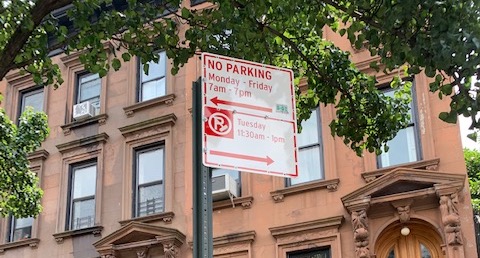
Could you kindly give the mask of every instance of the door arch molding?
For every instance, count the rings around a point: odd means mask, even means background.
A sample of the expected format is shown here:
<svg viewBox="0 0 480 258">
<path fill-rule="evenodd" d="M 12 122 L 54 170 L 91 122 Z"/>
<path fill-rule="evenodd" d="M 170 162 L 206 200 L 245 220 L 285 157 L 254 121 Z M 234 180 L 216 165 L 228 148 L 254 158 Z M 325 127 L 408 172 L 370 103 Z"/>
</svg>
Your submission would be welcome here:
<svg viewBox="0 0 480 258">
<path fill-rule="evenodd" d="M 440 233 L 429 223 L 417 219 L 413 219 L 406 223 L 403 224 L 397 221 L 384 228 L 378 236 L 374 244 L 375 248 L 375 253 L 377 258 L 387 258 L 392 249 L 396 254 L 395 258 L 410 257 L 420 258 L 420 245 L 428 249 L 432 256 L 432 258 L 441 258 L 445 257 L 443 253 L 442 246 L 443 240 Z M 406 236 L 401 235 L 400 230 L 406 225 L 410 230 L 410 234 Z"/>
</svg>

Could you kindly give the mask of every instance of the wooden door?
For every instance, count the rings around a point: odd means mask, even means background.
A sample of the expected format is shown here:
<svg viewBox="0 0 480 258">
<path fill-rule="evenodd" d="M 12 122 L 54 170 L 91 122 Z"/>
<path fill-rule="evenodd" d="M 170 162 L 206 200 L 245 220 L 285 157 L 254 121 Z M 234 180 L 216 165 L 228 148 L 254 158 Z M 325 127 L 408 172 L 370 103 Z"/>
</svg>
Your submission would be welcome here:
<svg viewBox="0 0 480 258">
<path fill-rule="evenodd" d="M 402 225 L 396 225 L 387 228 L 377 240 L 376 249 L 376 258 L 442 258 L 444 257 L 441 250 L 441 239 L 437 233 L 434 230 L 427 226 L 419 224 L 408 224 L 407 226 L 410 230 L 410 234 L 404 237 L 400 232 Z"/>
</svg>

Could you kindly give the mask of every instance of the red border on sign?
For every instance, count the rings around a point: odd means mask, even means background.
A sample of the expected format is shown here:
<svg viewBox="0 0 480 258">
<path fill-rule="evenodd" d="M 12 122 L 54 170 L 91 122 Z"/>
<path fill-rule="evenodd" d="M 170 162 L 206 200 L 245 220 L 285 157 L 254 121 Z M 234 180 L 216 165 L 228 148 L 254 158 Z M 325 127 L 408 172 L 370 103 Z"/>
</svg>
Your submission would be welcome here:
<svg viewBox="0 0 480 258">
<path fill-rule="evenodd" d="M 211 58 L 213 59 L 217 59 L 260 67 L 278 71 L 288 72 L 290 79 L 290 87 L 291 103 L 293 110 L 296 107 L 294 85 L 293 84 L 293 71 L 286 68 L 276 67 L 271 65 L 261 64 L 235 58 L 228 57 L 207 53 L 202 53 L 203 70 L 202 73 L 204 79 L 207 75 L 207 59 Z M 214 163 L 208 161 L 208 155 L 203 154 L 204 165 L 211 165 L 214 167 L 218 167 L 256 173 L 265 174 L 274 174 L 279 176 L 298 177 L 298 152 L 299 151 L 294 151 L 294 158 L 295 162 L 294 167 L 294 173 L 288 173 L 259 169 L 237 166 L 230 166 L 232 165 Z M 291 121 L 286 121 L 288 120 L 267 117 L 267 119 L 291 123 L 293 128 L 294 137 L 293 146 L 295 150 L 297 150 L 297 141 L 296 112 L 292 112 Z M 207 92 L 207 83 L 203 81 L 203 103 L 202 114 L 205 118 L 205 110 L 208 103 Z M 207 135 L 205 131 L 203 134 L 203 146 L 208 150 L 207 141 Z M 243 112 L 237 112 L 240 114 L 258 117 L 264 117 L 259 115 L 250 114 Z"/>
</svg>

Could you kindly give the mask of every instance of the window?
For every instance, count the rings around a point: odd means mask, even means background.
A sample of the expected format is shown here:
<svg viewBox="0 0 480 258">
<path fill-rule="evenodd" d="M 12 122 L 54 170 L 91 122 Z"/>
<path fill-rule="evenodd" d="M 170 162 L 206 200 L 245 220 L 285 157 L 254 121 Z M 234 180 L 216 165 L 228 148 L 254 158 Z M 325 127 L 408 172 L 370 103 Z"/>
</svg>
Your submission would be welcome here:
<svg viewBox="0 0 480 258">
<path fill-rule="evenodd" d="M 31 217 L 23 218 L 16 218 L 10 215 L 9 224 L 9 234 L 7 238 L 8 242 L 12 242 L 23 239 L 31 238 L 33 221 L 35 219 Z M 25 111 L 26 107 L 32 107 L 34 111 L 43 111 L 44 95 L 44 91 L 43 87 L 31 90 L 25 91 L 20 92 L 20 108 L 18 114 L 18 118 Z"/>
<path fill-rule="evenodd" d="M 32 107 L 34 111 L 43 111 L 43 104 L 44 100 L 43 87 L 41 88 L 25 92 L 21 92 L 21 96 L 20 115 L 26 108 L 28 106 Z"/>
<path fill-rule="evenodd" d="M 32 232 L 32 228 L 34 219 L 32 217 L 22 218 L 16 218 L 12 216 L 10 218 L 10 227 L 8 239 L 8 242 L 12 242 L 20 240 L 25 239 L 31 238 Z"/>
<path fill-rule="evenodd" d="M 100 103 L 101 83 L 101 79 L 98 74 L 86 73 L 82 73 L 77 75 L 77 95 L 76 104 L 88 101 L 95 107 L 95 115 L 98 115 L 100 111 Z"/>
<path fill-rule="evenodd" d="M 420 150 L 420 146 L 418 138 L 416 125 L 415 120 L 415 107 L 413 104 L 415 101 L 414 98 L 410 104 L 410 115 L 411 119 L 409 124 L 406 128 L 402 129 L 397 133 L 396 137 L 386 143 L 389 147 L 388 152 L 380 154 L 377 158 L 377 165 L 379 168 L 386 167 L 419 160 L 421 159 Z M 383 93 L 387 96 L 393 97 L 395 90 L 389 90 Z M 413 86 L 412 89 L 413 92 Z"/>
<path fill-rule="evenodd" d="M 136 217 L 144 216 L 162 212 L 164 211 L 164 146 L 154 146 L 152 147 L 136 150 L 135 151 L 135 167 L 134 190 L 134 213 Z"/>
<path fill-rule="evenodd" d="M 298 165 L 299 169 L 299 177 L 290 179 L 286 182 L 290 185 L 293 185 L 307 182 L 315 180 L 324 179 L 323 152 L 321 142 L 321 131 L 319 109 L 313 110 L 311 116 L 308 120 L 302 122 L 302 132 L 297 135 L 297 143 L 299 147 Z"/>
<path fill-rule="evenodd" d="M 287 258 L 330 258 L 330 248 L 323 248 L 321 249 L 312 249 L 301 251 L 297 251 L 290 253 L 287 254 Z"/>
<path fill-rule="evenodd" d="M 158 53 L 159 59 L 157 63 L 152 61 L 147 63 L 149 64 L 148 73 L 143 70 L 143 66 L 141 61 L 139 59 L 139 72 L 140 76 L 139 78 L 138 97 L 138 101 L 140 102 L 166 95 L 166 66 L 167 64 L 166 59 L 166 55 L 165 51 L 163 51 Z"/>
<path fill-rule="evenodd" d="M 216 168 L 212 170 L 212 191 L 214 195 L 213 198 L 214 201 L 221 200 L 229 198 L 231 193 L 235 197 L 241 197 L 241 181 L 240 172 L 236 170 L 233 170 Z M 228 178 L 234 181 L 234 189 L 230 189 L 230 192 L 223 191 L 228 188 L 226 187 L 228 182 L 224 181 L 225 175 L 228 175 Z"/>
<path fill-rule="evenodd" d="M 96 162 L 89 162 L 84 164 L 74 165 L 71 167 L 70 184 L 69 209 L 67 229 L 72 230 L 86 228 L 94 226 L 95 216 L 95 196 L 96 184 L 97 166 Z"/>
</svg>

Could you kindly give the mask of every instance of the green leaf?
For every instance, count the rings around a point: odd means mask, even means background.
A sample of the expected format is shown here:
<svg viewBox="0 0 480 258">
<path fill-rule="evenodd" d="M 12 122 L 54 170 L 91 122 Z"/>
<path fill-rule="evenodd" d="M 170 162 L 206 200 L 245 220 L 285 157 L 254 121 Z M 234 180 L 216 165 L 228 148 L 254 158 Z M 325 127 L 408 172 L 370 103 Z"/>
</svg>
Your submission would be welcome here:
<svg viewBox="0 0 480 258">
<path fill-rule="evenodd" d="M 121 65 L 121 63 L 119 59 L 115 58 L 112 61 L 112 68 L 116 71 L 118 71 L 120 69 Z"/>
</svg>

